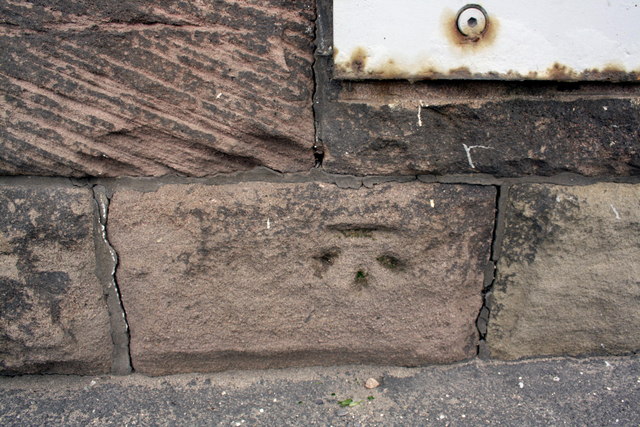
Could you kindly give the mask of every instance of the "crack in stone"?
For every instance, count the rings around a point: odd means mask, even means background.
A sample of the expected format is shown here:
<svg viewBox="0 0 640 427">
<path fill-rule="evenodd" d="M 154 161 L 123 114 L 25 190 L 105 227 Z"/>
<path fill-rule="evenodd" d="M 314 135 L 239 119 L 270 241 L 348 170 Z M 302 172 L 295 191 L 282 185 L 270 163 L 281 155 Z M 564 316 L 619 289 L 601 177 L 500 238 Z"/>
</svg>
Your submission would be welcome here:
<svg viewBox="0 0 640 427">
<path fill-rule="evenodd" d="M 110 317 L 111 329 L 111 335 L 113 343 L 112 366 L 112 373 L 118 375 L 125 375 L 132 372 L 130 352 L 130 334 L 126 314 L 115 275 L 118 265 L 118 255 L 108 240 L 106 229 L 108 219 L 109 201 L 106 188 L 96 184 L 93 188 L 94 199 L 98 209 L 96 233 L 96 257 L 97 261 L 96 272 L 103 285 Z"/>
<path fill-rule="evenodd" d="M 496 197 L 496 210 L 494 222 L 494 227 L 490 249 L 490 253 L 489 262 L 485 271 L 484 287 L 482 293 L 483 304 L 476 320 L 476 325 L 479 335 L 478 356 L 481 358 L 489 358 L 490 356 L 486 347 L 486 338 L 490 312 L 490 301 L 491 293 L 497 277 L 497 266 L 501 251 L 502 242 L 504 233 L 504 220 L 506 213 L 506 208 L 509 186 L 507 185 L 496 185 L 497 194 Z"/>
<path fill-rule="evenodd" d="M 312 103 L 312 109 L 314 128 L 314 136 L 315 141 L 312 147 L 315 162 L 314 165 L 315 168 L 321 168 L 324 158 L 324 144 L 319 134 L 319 113 L 320 103 L 318 89 L 319 85 L 320 85 L 318 72 L 316 71 L 316 67 L 319 66 L 317 56 L 319 47 L 320 35 L 319 24 L 320 26 L 320 13 L 317 9 L 314 21 L 315 38 L 314 43 L 314 50 L 313 61 L 311 69 L 313 82 Z"/>
</svg>

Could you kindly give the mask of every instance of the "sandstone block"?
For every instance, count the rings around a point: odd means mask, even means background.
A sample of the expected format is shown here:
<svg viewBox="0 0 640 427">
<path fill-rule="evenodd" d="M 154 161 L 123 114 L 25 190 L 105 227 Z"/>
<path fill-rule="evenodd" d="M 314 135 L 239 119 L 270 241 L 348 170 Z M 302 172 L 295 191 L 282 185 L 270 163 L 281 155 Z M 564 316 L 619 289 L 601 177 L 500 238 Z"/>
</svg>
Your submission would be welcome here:
<svg viewBox="0 0 640 427">
<path fill-rule="evenodd" d="M 96 265 L 93 236 L 94 205 L 91 190 L 78 188 L 3 186 L 0 190 L 0 373 L 46 373 L 87 374 L 108 373 L 111 366 L 112 344 L 109 327 L 109 318 L 101 286 L 95 274 Z"/>
<path fill-rule="evenodd" d="M 475 356 L 478 336 L 475 321 L 481 306 L 482 272 L 487 261 L 494 215 L 495 189 L 491 187 L 424 184 L 416 182 L 404 184 L 381 184 L 371 189 L 343 190 L 331 184 L 311 183 L 289 184 L 253 183 L 220 186 L 168 185 L 151 194 L 125 190 L 116 192 L 112 199 L 108 234 L 121 259 L 117 275 L 130 328 L 132 361 L 135 371 L 156 375 L 180 372 L 348 363 L 371 363 L 413 365 L 455 361 Z"/>
<path fill-rule="evenodd" d="M 531 356 L 554 355 L 621 354 L 640 350 L 640 186 L 605 183 L 582 187 L 567 187 L 548 185 L 517 185 L 510 189 L 503 248 L 492 298 L 487 342 L 492 356 L 504 359 L 514 359 Z"/>
<path fill-rule="evenodd" d="M 75 2 L 67 0 L 48 2 L 36 1 L 0 4 L 0 15 L 5 23 L 0 30 L 0 126 L 0 174 L 18 175 L 107 176 L 151 176 L 170 175 L 203 176 L 264 166 L 281 171 L 304 171 L 313 166 L 312 67 L 314 0 L 222 1 L 199 3 L 177 1 L 157 2 L 141 0 Z"/>
<path fill-rule="evenodd" d="M 331 172 L 362 174 L 416 174 L 421 173 L 440 174 L 485 173 L 500 176 L 551 175 L 563 172 L 571 172 L 589 176 L 640 174 L 640 105 L 635 100 L 615 99 L 550 100 L 506 99 L 489 102 L 477 101 L 470 105 L 466 103 L 450 103 L 431 105 L 426 100 L 380 97 L 375 102 L 344 100 L 327 101 L 321 127 L 321 132 L 325 147 L 324 168 Z"/>
</svg>

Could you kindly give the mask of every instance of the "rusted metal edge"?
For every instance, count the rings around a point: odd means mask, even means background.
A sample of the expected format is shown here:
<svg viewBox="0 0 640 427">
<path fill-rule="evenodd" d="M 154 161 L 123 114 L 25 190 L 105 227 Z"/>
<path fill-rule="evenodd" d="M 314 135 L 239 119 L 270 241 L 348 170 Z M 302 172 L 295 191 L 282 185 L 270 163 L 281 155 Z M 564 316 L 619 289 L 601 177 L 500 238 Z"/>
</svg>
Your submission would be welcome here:
<svg viewBox="0 0 640 427">
<path fill-rule="evenodd" d="M 392 58 L 383 66 L 368 70 L 366 66 L 368 57 L 365 49 L 356 49 L 352 55 L 350 61 L 345 63 L 334 63 L 334 78 L 350 80 L 369 80 L 373 79 L 386 80 L 436 80 L 440 79 L 449 80 L 545 80 L 562 81 L 598 81 L 621 82 L 640 82 L 640 70 L 626 71 L 613 64 L 601 69 L 593 69 L 578 71 L 559 63 L 554 63 L 542 72 L 530 72 L 525 75 L 512 71 L 504 73 L 493 72 L 483 73 L 472 73 L 468 67 L 461 67 L 449 70 L 440 70 L 426 63 L 418 72 L 410 72 L 397 67 Z M 334 47 L 334 57 L 336 51 Z"/>
</svg>

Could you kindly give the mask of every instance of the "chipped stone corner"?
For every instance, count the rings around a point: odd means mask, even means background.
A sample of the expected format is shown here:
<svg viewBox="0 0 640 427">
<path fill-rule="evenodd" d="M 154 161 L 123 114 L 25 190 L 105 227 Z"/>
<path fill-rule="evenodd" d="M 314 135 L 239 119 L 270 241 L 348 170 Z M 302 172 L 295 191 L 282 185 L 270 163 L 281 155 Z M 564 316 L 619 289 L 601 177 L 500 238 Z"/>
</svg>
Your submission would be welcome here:
<svg viewBox="0 0 640 427">
<path fill-rule="evenodd" d="M 112 364 L 111 373 L 118 375 L 125 375 L 132 372 L 129 345 L 130 338 L 129 333 L 129 328 L 119 289 L 116 280 L 115 274 L 118 264 L 118 257 L 116 251 L 109 243 L 106 230 L 108 218 L 109 204 L 108 190 L 104 186 L 96 185 L 92 188 L 96 209 L 95 243 L 96 253 L 96 273 L 102 285 L 110 317 L 111 333 L 113 344 Z"/>
</svg>

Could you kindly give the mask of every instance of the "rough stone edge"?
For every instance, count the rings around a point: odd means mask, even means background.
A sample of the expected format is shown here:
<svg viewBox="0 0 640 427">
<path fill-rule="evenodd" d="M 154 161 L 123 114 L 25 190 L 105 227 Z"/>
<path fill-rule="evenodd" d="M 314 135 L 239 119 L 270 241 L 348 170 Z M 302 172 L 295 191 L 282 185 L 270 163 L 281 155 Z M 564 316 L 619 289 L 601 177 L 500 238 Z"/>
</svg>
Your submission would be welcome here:
<svg viewBox="0 0 640 427">
<path fill-rule="evenodd" d="M 488 330 L 488 325 L 490 318 L 492 298 L 492 291 L 497 275 L 498 261 L 501 255 L 503 238 L 504 238 L 505 221 L 510 185 L 496 186 L 496 203 L 494 224 L 489 261 L 485 270 L 484 277 L 484 284 L 482 292 L 482 297 L 483 303 L 476 321 L 479 336 L 478 347 L 478 357 L 483 360 L 490 359 L 490 355 L 487 344 L 486 338 Z"/>
<path fill-rule="evenodd" d="M 131 360 L 129 347 L 130 341 L 129 328 L 119 289 L 116 281 L 115 274 L 118 264 L 118 256 L 115 250 L 108 241 L 106 229 L 108 218 L 109 200 L 106 187 L 96 184 L 92 189 L 95 207 L 95 220 L 94 235 L 96 263 L 96 275 L 102 285 L 110 318 L 111 336 L 113 344 L 111 373 L 117 375 L 125 375 L 132 372 Z"/>
<path fill-rule="evenodd" d="M 332 39 L 333 39 L 331 22 L 332 18 L 333 5 L 331 1 L 316 0 L 315 39 L 314 60 L 313 65 L 314 89 L 313 98 L 313 114 L 315 130 L 315 140 L 313 148 L 316 163 L 316 167 L 322 167 L 325 150 L 323 139 L 323 118 L 327 103 L 328 91 L 328 86 L 331 80 L 332 67 L 333 63 L 332 58 Z"/>
</svg>

